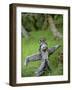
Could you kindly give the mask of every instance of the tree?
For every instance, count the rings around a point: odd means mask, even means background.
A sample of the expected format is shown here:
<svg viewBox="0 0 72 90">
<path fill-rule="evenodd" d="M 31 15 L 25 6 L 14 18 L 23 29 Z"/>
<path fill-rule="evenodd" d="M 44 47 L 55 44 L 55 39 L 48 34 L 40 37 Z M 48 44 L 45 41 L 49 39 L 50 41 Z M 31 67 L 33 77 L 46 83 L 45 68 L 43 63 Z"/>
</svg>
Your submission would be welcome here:
<svg viewBox="0 0 72 90">
<path fill-rule="evenodd" d="M 22 16 L 22 25 L 24 29 L 23 31 L 27 31 L 28 32 L 33 31 L 44 30 L 48 29 L 49 26 L 50 28 L 50 29 L 52 32 L 54 36 L 55 37 L 62 38 L 62 34 L 61 34 L 63 30 L 63 19 L 62 15 L 54 14 L 45 14 L 31 13 L 23 13 Z M 61 33 L 60 34 L 60 32 L 61 32 Z"/>
<path fill-rule="evenodd" d="M 62 36 L 60 32 L 59 33 L 56 27 L 53 19 L 51 15 L 48 15 L 48 22 L 50 26 L 52 32 L 55 37 L 62 38 Z"/>
</svg>

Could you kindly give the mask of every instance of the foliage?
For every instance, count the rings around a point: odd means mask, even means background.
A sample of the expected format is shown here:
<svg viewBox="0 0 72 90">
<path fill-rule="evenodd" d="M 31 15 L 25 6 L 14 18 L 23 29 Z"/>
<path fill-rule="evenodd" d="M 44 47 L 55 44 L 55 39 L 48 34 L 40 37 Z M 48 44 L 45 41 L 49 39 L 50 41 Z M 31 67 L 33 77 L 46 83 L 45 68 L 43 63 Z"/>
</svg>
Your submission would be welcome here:
<svg viewBox="0 0 72 90">
<path fill-rule="evenodd" d="M 54 18 L 55 24 L 59 31 L 59 32 L 63 33 L 63 16 L 61 15 L 55 15 Z"/>
<path fill-rule="evenodd" d="M 32 13 L 23 13 L 22 16 L 22 24 L 26 30 L 30 32 L 31 31 L 35 31 L 36 29 L 36 31 L 40 30 L 44 30 L 49 28 L 48 17 L 47 18 L 48 14 L 44 14 Z M 53 14 L 49 14 L 52 16 L 56 26 L 59 31 L 62 32 L 63 30 L 63 15 Z"/>
</svg>

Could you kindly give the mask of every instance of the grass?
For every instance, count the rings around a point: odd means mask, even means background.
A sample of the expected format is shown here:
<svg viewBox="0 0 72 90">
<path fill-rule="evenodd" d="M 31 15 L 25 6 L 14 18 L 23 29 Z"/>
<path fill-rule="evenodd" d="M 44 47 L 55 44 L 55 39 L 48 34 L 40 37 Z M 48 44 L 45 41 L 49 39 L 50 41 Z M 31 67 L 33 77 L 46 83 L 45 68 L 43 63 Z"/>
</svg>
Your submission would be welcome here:
<svg viewBox="0 0 72 90">
<path fill-rule="evenodd" d="M 33 76 L 31 77 L 35 76 L 35 71 L 37 70 L 41 63 L 40 61 L 30 62 L 29 62 L 28 66 L 24 66 L 25 59 L 26 57 L 35 53 L 38 52 L 39 46 L 39 41 L 41 37 L 45 37 L 47 41 L 48 45 L 48 47 L 51 47 L 57 45 L 61 45 L 61 47 L 52 54 L 49 58 L 50 62 L 50 66 L 52 70 L 50 73 L 48 70 L 44 72 L 43 76 L 56 75 L 62 75 L 63 73 L 63 64 L 59 63 L 58 59 L 59 55 L 62 51 L 63 47 L 62 49 L 63 45 L 63 41 L 60 39 L 55 39 L 51 32 L 48 30 L 42 31 L 44 30 L 40 31 L 42 30 L 38 31 L 34 31 L 30 32 L 30 37 L 31 38 L 27 39 L 24 37 L 22 37 L 22 44 L 21 42 L 22 46 L 22 50 L 21 53 L 22 57 L 21 61 L 22 59 L 21 63 L 22 61 L 21 65 L 22 63 L 21 68 L 21 73 L 22 77 L 28 77 Z"/>
</svg>

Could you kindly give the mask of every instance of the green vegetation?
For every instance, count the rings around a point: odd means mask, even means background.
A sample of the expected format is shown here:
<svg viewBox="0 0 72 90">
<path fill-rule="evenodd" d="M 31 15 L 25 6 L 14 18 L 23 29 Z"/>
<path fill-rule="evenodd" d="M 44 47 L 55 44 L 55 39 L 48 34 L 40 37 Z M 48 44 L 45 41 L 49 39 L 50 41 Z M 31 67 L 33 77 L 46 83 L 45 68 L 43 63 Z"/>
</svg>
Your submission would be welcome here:
<svg viewBox="0 0 72 90">
<path fill-rule="evenodd" d="M 50 25 L 49 24 L 48 16 L 49 14 L 45 14 L 31 13 L 22 13 L 22 24 L 25 29 L 29 32 L 31 31 L 35 31 L 36 29 L 36 31 L 41 30 L 49 29 Z M 63 15 L 57 14 L 51 14 L 50 15 L 54 21 L 55 26 L 56 26 L 61 33 L 63 32 Z"/>
<path fill-rule="evenodd" d="M 35 71 L 37 70 L 41 63 L 40 61 L 31 62 L 27 65 L 29 66 L 24 66 L 25 58 L 28 56 L 38 52 L 39 46 L 39 41 L 42 36 L 46 38 L 48 45 L 49 48 L 56 45 L 61 45 L 61 47 L 56 51 L 54 51 L 56 52 L 52 54 L 49 58 L 50 64 L 50 66 L 52 70 L 50 73 L 48 70 L 44 72 L 43 76 L 54 75 L 62 75 L 63 73 L 63 64 L 59 63 L 59 56 L 62 51 L 63 47 L 62 49 L 63 45 L 63 43 L 62 39 L 57 39 L 55 38 L 50 30 L 39 30 L 37 31 L 32 31 L 31 30 L 30 35 L 29 39 L 28 39 L 24 37 L 22 37 L 22 52 L 21 50 L 22 54 L 22 66 L 21 64 L 22 68 L 21 70 L 22 72 L 22 77 L 26 77 L 35 76 Z"/>
</svg>

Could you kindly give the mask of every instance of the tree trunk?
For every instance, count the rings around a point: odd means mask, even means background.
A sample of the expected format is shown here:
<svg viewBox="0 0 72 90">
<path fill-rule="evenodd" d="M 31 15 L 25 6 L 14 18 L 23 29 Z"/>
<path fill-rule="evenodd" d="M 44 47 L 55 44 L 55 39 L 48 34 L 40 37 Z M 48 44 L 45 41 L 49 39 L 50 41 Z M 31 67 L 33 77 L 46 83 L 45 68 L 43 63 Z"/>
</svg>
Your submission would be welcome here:
<svg viewBox="0 0 72 90">
<path fill-rule="evenodd" d="M 21 30 L 22 36 L 26 37 L 28 39 L 29 38 L 29 34 L 22 25 L 21 28 Z"/>
<path fill-rule="evenodd" d="M 48 24 L 47 21 L 47 15 L 45 15 L 45 19 L 42 27 L 42 30 L 46 30 Z"/>
<path fill-rule="evenodd" d="M 54 21 L 51 15 L 48 15 L 48 21 L 52 32 L 55 37 L 62 38 L 62 36 L 60 32 L 59 33 L 54 23 Z"/>
</svg>

